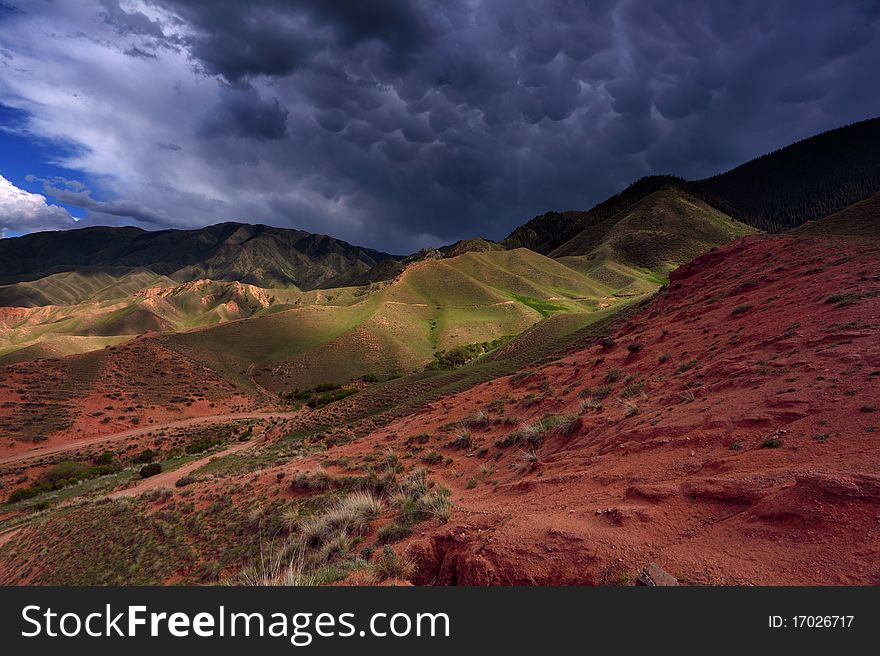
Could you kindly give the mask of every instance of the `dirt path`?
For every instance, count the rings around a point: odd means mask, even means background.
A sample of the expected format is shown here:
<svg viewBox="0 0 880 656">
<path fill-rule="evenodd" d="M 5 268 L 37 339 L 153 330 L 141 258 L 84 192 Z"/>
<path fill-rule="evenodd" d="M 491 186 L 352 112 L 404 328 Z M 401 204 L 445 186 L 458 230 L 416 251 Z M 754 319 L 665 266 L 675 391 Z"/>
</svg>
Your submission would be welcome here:
<svg viewBox="0 0 880 656">
<path fill-rule="evenodd" d="M 195 417 L 162 424 L 156 424 L 70 443 L 33 449 L 28 451 L 0 458 L 0 466 L 29 460 L 55 454 L 78 450 L 86 447 L 127 438 L 136 437 L 158 430 L 189 427 L 203 424 L 207 425 L 234 421 L 254 419 L 289 418 L 295 416 L 298 412 L 265 412 L 261 413 L 229 414 Z"/>
<path fill-rule="evenodd" d="M 134 486 L 109 494 L 109 498 L 116 499 L 136 496 L 149 490 L 164 487 L 173 487 L 178 480 L 207 464 L 214 459 L 235 453 L 254 446 L 266 443 L 265 439 L 238 443 L 226 449 L 191 462 L 173 470 L 167 471 L 139 481 Z M 4 538 L 0 533 L 0 542 Z"/>
</svg>

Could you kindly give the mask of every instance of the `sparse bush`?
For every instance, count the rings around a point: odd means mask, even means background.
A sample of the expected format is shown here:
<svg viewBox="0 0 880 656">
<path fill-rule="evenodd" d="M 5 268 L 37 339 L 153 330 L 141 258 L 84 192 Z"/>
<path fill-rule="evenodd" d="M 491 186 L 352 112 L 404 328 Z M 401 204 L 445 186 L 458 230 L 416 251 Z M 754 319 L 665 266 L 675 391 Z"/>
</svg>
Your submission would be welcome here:
<svg viewBox="0 0 880 656">
<path fill-rule="evenodd" d="M 734 307 L 730 314 L 733 316 L 739 316 L 751 310 L 753 306 L 750 304 L 741 304 L 735 307 Z"/>
<path fill-rule="evenodd" d="M 473 447 L 473 442 L 470 430 L 466 428 L 462 428 L 451 442 L 449 442 L 449 446 L 453 448 L 464 449 L 469 449 Z"/>
<path fill-rule="evenodd" d="M 638 405 L 631 401 L 622 401 L 622 405 L 625 407 L 624 414 L 626 417 L 630 417 L 634 416 L 638 414 L 640 410 Z"/>
<path fill-rule="evenodd" d="M 430 465 L 435 465 L 440 464 L 443 460 L 443 456 L 436 451 L 431 451 L 423 456 L 422 459 L 423 462 Z"/>
<path fill-rule="evenodd" d="M 554 429 L 554 434 L 564 438 L 569 438 L 575 435 L 581 428 L 583 424 L 583 420 L 579 417 L 573 416 L 564 416 L 559 418 Z"/>
<path fill-rule="evenodd" d="M 294 548 L 292 553 L 285 558 L 284 550 L 261 559 L 260 564 L 244 568 L 231 583 L 247 586 L 312 586 L 316 584 L 316 580 L 313 574 L 306 571 L 304 550 Z"/>
<path fill-rule="evenodd" d="M 596 400 L 593 397 L 589 396 L 580 402 L 580 406 L 581 412 L 593 411 L 600 412 L 603 408 L 602 403 Z"/>
<path fill-rule="evenodd" d="M 600 402 L 609 396 L 612 390 L 612 386 L 609 384 L 605 384 L 598 387 L 592 392 L 592 396 L 595 400 Z"/>
<path fill-rule="evenodd" d="M 635 341 L 630 343 L 626 346 L 628 351 L 633 354 L 638 352 L 642 350 L 644 346 L 642 342 Z"/>
<path fill-rule="evenodd" d="M 384 505 L 381 500 L 366 492 L 357 491 L 341 499 L 334 508 L 316 517 L 311 518 L 300 524 L 299 531 L 303 542 L 306 546 L 323 548 L 330 543 L 336 541 L 336 546 L 340 546 L 340 537 L 344 538 L 350 535 L 360 536 L 366 533 L 372 520 L 381 515 L 384 510 Z M 325 552 L 325 556 L 331 555 Z"/>
<path fill-rule="evenodd" d="M 425 512 L 445 523 L 449 519 L 453 505 L 451 498 L 451 494 L 449 490 L 442 487 L 424 496 L 419 500 L 419 504 Z"/>
<path fill-rule="evenodd" d="M 411 534 L 412 530 L 411 526 L 407 526 L 396 522 L 390 522 L 376 531 L 376 540 L 377 544 L 389 544 L 400 540 Z"/>
<path fill-rule="evenodd" d="M 680 374 L 685 372 L 693 368 L 697 363 L 696 359 L 692 359 L 685 362 L 680 363 L 676 370 L 676 372 Z"/>
<path fill-rule="evenodd" d="M 621 393 L 621 397 L 625 399 L 627 398 L 631 398 L 638 395 L 642 391 L 645 386 L 645 381 L 638 381 L 627 386 L 623 389 Z"/>
<path fill-rule="evenodd" d="M 319 468 L 312 475 L 305 472 L 298 472 L 292 479 L 290 483 L 290 490 L 297 492 L 318 492 L 330 489 L 331 485 L 331 481 L 330 477 L 324 470 Z"/>
<path fill-rule="evenodd" d="M 782 447 L 784 443 L 782 439 L 776 438 L 770 438 L 761 443 L 761 448 L 777 448 Z"/>
<path fill-rule="evenodd" d="M 372 567 L 374 572 L 380 580 L 396 579 L 397 580 L 407 580 L 412 577 L 415 571 L 415 565 L 405 554 L 398 554 L 386 543 L 381 553 L 374 559 Z"/>
<path fill-rule="evenodd" d="M 613 369 L 609 370 L 604 378 L 604 383 L 608 384 L 612 384 L 620 380 L 622 373 L 620 369 L 616 368 L 611 368 Z"/>
<path fill-rule="evenodd" d="M 479 411 L 471 416 L 462 420 L 461 424 L 466 428 L 474 430 L 484 430 L 489 427 L 489 418 L 485 411 Z"/>
</svg>

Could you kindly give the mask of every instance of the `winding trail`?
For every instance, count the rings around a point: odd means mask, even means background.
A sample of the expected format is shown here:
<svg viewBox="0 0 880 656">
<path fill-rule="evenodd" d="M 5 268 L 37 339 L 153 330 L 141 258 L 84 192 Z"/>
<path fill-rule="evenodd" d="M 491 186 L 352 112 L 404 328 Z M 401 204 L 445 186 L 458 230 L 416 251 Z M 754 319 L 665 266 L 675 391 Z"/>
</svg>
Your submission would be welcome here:
<svg viewBox="0 0 880 656">
<path fill-rule="evenodd" d="M 164 487 L 173 487 L 178 480 L 207 464 L 212 460 L 264 443 L 268 440 L 264 438 L 235 444 L 226 449 L 188 463 L 172 470 L 162 472 L 154 476 L 138 481 L 134 486 L 117 491 L 106 496 L 112 499 L 136 496 L 149 490 Z"/>
<path fill-rule="evenodd" d="M 157 430 L 191 427 L 203 424 L 206 425 L 256 419 L 285 419 L 297 416 L 298 412 L 269 412 L 234 414 L 212 415 L 197 417 L 193 417 L 163 424 L 155 424 L 69 443 L 39 448 L 0 458 L 0 466 L 16 463 L 51 455 L 79 450 L 83 448 L 132 437 L 138 437 Z"/>
</svg>

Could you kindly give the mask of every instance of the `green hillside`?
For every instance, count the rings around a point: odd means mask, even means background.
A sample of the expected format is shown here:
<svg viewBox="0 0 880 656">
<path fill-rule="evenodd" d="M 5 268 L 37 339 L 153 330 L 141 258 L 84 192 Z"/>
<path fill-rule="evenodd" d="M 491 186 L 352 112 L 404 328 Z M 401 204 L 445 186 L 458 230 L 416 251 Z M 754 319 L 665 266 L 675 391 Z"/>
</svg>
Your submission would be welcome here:
<svg viewBox="0 0 880 656">
<path fill-rule="evenodd" d="M 92 267 L 79 270 L 54 274 L 32 281 L 0 286 L 0 306 L 19 307 L 34 307 L 52 305 L 75 305 L 89 300 L 100 301 L 123 298 L 147 287 L 156 286 L 170 286 L 175 284 L 174 280 L 145 269 L 106 268 Z"/>
<path fill-rule="evenodd" d="M 880 192 L 870 197 L 822 219 L 805 224 L 793 230 L 792 234 L 808 237 L 829 236 L 842 236 L 873 240 L 880 239 Z"/>
<path fill-rule="evenodd" d="M 469 252 L 457 257 L 416 261 L 393 281 L 374 285 L 358 300 L 351 289 L 338 304 L 296 306 L 201 330 L 169 335 L 163 338 L 170 348 L 180 349 L 234 376 L 251 376 L 263 387 L 276 391 L 343 382 L 368 373 L 382 377 L 423 368 L 440 352 L 515 335 L 546 321 L 574 330 L 590 322 L 592 315 L 604 315 L 629 301 L 615 296 L 618 288 L 559 262 L 523 248 L 509 251 Z M 643 276 L 644 293 L 654 292 L 659 284 Z M 558 323 L 554 318 L 563 315 L 577 317 L 569 324 Z"/>
<path fill-rule="evenodd" d="M 714 247 L 755 232 L 753 228 L 733 220 L 719 211 L 681 191 L 667 189 L 652 193 L 618 214 L 586 229 L 552 252 L 551 257 L 560 258 L 571 266 L 577 266 L 570 258 L 574 256 L 585 256 L 581 269 L 611 285 L 617 274 L 637 278 L 657 276 L 664 279 L 669 271 Z M 598 267 L 605 269 L 604 273 L 599 272 Z"/>
<path fill-rule="evenodd" d="M 248 285 L 214 281 L 197 281 L 181 285 L 171 282 L 171 286 L 159 285 L 134 291 L 124 296 L 112 286 L 101 288 L 92 295 L 92 299 L 69 305 L 42 305 L 31 307 L 0 307 L 0 361 L 4 362 L 41 357 L 56 357 L 101 348 L 147 332 L 178 331 L 240 319 L 268 310 L 274 306 L 293 307 L 297 303 L 323 302 L 327 295 L 318 296 L 316 292 L 300 292 L 296 290 L 266 290 Z M 88 286 L 81 285 L 75 289 L 56 284 L 56 280 L 50 285 L 41 280 L 33 283 L 34 287 L 54 291 L 58 297 L 64 292 L 73 297 L 81 295 Z M 77 272 L 50 276 L 65 281 L 79 280 Z M 120 287 L 123 291 L 136 282 L 124 275 Z M 105 296 L 114 297 L 110 300 L 97 300 Z M 158 282 L 169 283 L 167 279 L 159 278 Z"/>
</svg>

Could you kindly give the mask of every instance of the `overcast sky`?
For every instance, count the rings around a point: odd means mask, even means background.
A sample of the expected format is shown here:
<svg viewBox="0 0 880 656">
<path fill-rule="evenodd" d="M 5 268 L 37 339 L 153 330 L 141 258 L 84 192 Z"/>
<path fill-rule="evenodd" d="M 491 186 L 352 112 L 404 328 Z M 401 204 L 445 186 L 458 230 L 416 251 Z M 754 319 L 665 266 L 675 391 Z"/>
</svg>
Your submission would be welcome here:
<svg viewBox="0 0 880 656">
<path fill-rule="evenodd" d="M 147 228 L 199 226 L 229 220 L 297 227 L 400 254 L 478 234 L 498 239 L 534 215 L 552 209 L 586 209 L 642 175 L 666 172 L 702 178 L 806 136 L 880 113 L 880 0 L 594 1 L 428 0 L 130 0 L 0 0 L 0 235 L 91 224 L 132 224 Z"/>
</svg>

